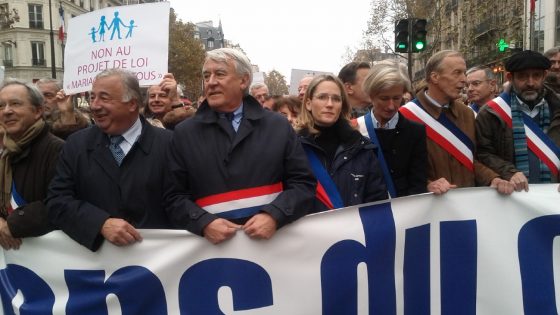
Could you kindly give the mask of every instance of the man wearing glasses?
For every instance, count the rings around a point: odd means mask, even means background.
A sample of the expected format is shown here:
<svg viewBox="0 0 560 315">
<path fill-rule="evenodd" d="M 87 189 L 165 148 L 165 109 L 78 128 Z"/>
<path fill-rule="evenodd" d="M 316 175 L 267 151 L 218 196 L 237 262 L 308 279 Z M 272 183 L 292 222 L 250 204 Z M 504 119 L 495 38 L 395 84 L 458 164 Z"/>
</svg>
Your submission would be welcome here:
<svg viewBox="0 0 560 315">
<path fill-rule="evenodd" d="M 467 78 L 467 93 L 469 104 L 469 108 L 477 115 L 481 107 L 496 96 L 496 79 L 494 74 L 490 68 L 477 66 L 470 69 L 466 72 Z"/>
<path fill-rule="evenodd" d="M 18 80 L 12 79 L 4 81 L 0 88 L 0 124 L 5 135 L 3 139 L 3 151 L 0 158 L 0 186 L 2 190 L 0 194 L 0 246 L 5 249 L 18 249 L 22 242 L 22 238 L 42 235 L 51 230 L 47 217 L 47 209 L 43 201 L 46 197 L 48 184 L 54 174 L 57 161 L 64 142 L 49 132 L 49 127 L 43 119 L 44 105 L 43 96 L 35 85 Z"/>
<path fill-rule="evenodd" d="M 544 80 L 551 65 L 549 59 L 537 52 L 527 50 L 511 56 L 505 64 L 507 80 L 511 83 L 511 91 L 506 91 L 488 103 L 479 113 L 476 120 L 478 159 L 506 179 L 513 183 L 517 191 L 528 190 L 528 183 L 553 183 L 558 182 L 558 173 L 560 165 L 560 101 L 556 95 L 544 86 Z"/>
</svg>

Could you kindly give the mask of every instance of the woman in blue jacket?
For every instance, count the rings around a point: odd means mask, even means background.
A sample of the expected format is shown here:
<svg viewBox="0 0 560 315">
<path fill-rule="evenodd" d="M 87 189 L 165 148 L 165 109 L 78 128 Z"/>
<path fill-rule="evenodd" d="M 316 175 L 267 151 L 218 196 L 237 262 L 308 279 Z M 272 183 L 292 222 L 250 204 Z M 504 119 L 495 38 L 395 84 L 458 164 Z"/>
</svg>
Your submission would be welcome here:
<svg viewBox="0 0 560 315">
<path fill-rule="evenodd" d="M 382 173 L 375 154 L 376 146 L 351 126 L 348 119 L 350 115 L 350 108 L 342 82 L 337 78 L 331 75 L 319 75 L 312 80 L 304 96 L 301 113 L 298 119 L 298 133 L 315 175 L 318 180 L 317 196 L 314 208 L 312 212 L 316 212 L 360 204 L 384 199 L 388 196 Z"/>
</svg>

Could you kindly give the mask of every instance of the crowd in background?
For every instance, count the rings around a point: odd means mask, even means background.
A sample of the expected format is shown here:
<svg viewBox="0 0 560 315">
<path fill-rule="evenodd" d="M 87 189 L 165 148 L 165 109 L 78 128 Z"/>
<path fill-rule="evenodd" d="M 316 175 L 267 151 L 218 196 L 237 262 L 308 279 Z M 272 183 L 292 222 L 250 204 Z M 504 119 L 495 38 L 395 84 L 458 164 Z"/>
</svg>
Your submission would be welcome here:
<svg viewBox="0 0 560 315">
<path fill-rule="evenodd" d="M 92 250 L 97 250 L 105 240 L 119 246 L 129 245 L 141 240 L 140 228 L 165 228 L 186 229 L 216 244 L 227 240 L 241 230 L 253 239 L 269 239 L 281 227 L 307 214 L 392 198 L 428 192 L 440 195 L 454 188 L 488 186 L 505 195 L 529 190 L 529 183 L 558 183 L 560 150 L 560 48 L 555 48 L 543 54 L 531 51 L 518 52 L 505 62 L 507 84 L 500 88 L 492 70 L 484 66 L 468 67 L 460 52 L 447 50 L 435 53 L 426 63 L 424 80 L 413 88 L 404 65 L 394 61 L 383 61 L 373 65 L 363 62 L 353 62 L 344 66 L 337 75 L 306 76 L 299 82 L 298 95 L 270 95 L 265 83 L 252 83 L 252 67 L 244 54 L 231 48 L 208 51 L 203 68 L 204 94 L 195 104 L 185 98 L 172 74 L 165 75 L 161 83 L 141 89 L 134 74 L 118 69 L 107 70 L 97 75 L 87 101 L 83 95 L 72 97 L 64 93 L 61 82 L 53 79 L 43 79 L 31 84 L 14 79 L 5 80 L 0 87 L 0 124 L 4 134 L 0 161 L 2 196 L 0 207 L 0 244 L 4 249 L 19 248 L 24 237 L 42 235 L 54 229 L 61 229 L 76 241 Z"/>
</svg>

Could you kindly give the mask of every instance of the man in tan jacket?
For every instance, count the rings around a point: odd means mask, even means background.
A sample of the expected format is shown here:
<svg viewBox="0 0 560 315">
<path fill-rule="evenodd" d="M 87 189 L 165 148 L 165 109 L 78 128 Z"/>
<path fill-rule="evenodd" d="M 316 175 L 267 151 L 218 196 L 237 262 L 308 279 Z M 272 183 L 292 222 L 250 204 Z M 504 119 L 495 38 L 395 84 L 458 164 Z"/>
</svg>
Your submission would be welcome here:
<svg viewBox="0 0 560 315">
<path fill-rule="evenodd" d="M 511 194 L 515 188 L 510 182 L 499 178 L 499 175 L 475 159 L 475 119 L 472 111 L 459 100 L 460 94 L 466 86 L 466 63 L 460 52 L 445 50 L 435 54 L 429 59 L 425 68 L 427 87 L 417 93 L 417 98 L 402 107 L 400 112 L 408 118 L 426 124 L 428 160 L 428 191 L 438 194 L 442 194 L 453 188 L 460 187 L 487 186 L 495 187 L 500 193 Z"/>
</svg>

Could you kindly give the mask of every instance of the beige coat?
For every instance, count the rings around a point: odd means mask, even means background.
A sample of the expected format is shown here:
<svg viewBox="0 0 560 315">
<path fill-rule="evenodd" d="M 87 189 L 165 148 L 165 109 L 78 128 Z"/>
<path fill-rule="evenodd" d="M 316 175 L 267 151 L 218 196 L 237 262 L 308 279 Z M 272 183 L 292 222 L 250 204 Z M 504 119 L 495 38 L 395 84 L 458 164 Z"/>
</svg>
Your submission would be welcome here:
<svg viewBox="0 0 560 315">
<path fill-rule="evenodd" d="M 465 167 L 449 153 L 428 137 L 427 138 L 428 166 L 428 183 L 443 177 L 449 182 L 461 187 L 488 186 L 493 179 L 500 176 L 498 174 L 475 159 L 474 164 L 474 174 Z M 445 109 L 447 117 L 470 138 L 476 149 L 475 126 L 475 118 L 473 112 L 465 105 L 459 101 L 451 103 L 449 109 Z M 438 119 L 443 109 L 433 104 L 425 97 L 425 89 L 417 93 L 417 98 L 426 110 L 433 118 Z M 476 158 L 476 152 L 473 153 Z"/>
</svg>

